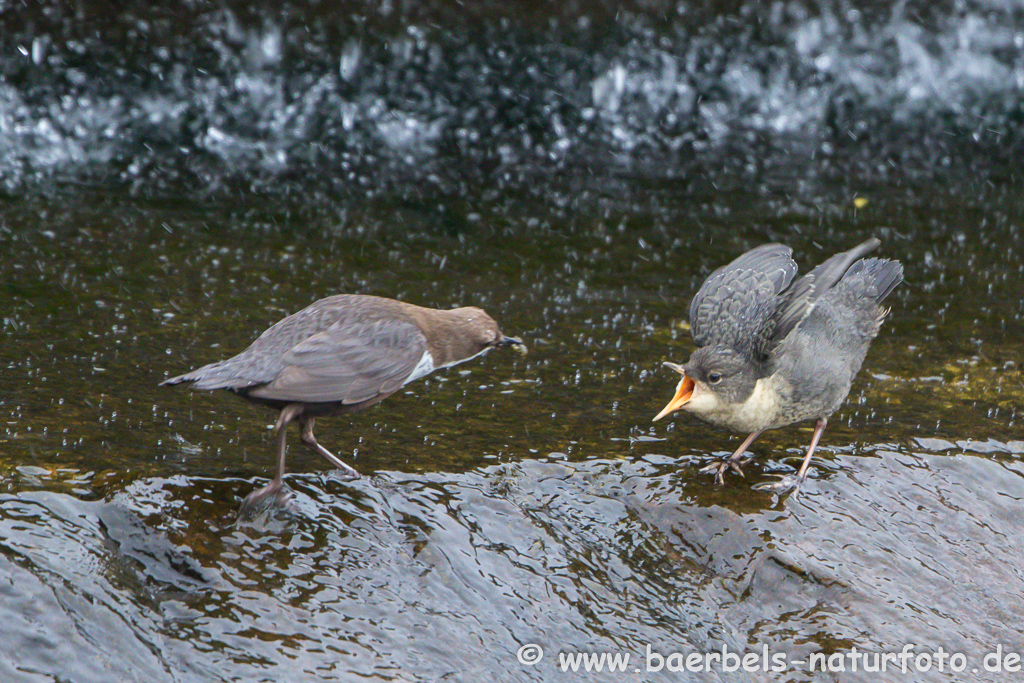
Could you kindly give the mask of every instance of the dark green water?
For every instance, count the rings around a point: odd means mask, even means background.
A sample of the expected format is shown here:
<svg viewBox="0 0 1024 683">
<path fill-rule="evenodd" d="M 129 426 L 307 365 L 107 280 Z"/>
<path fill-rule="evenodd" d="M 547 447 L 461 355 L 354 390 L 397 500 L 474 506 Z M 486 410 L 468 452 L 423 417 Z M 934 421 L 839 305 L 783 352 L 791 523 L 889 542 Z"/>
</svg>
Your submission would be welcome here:
<svg viewBox="0 0 1024 683">
<path fill-rule="evenodd" d="M 331 213 L 253 197 L 203 203 L 147 202 L 114 193 L 8 200 L 0 226 L 2 296 L 0 363 L 0 641 L 7 643 L 0 671 L 10 681 L 619 680 L 833 680 L 798 664 L 781 673 L 647 673 L 644 652 L 761 652 L 762 645 L 793 660 L 859 649 L 963 652 L 970 666 L 954 680 L 1008 680 L 981 667 L 986 652 L 1024 650 L 1024 559 L 1016 543 L 1024 488 L 1021 351 L 1023 273 L 1020 199 L 1010 188 L 951 194 L 936 187 L 860 189 L 869 204 L 857 210 L 846 187 L 687 194 L 637 176 L 630 191 L 584 196 L 569 212 L 527 202 L 476 200 L 466 211 L 378 202 Z M 782 429 L 759 438 L 746 477 L 715 488 L 699 467 L 734 450 L 739 439 L 683 415 L 652 425 L 651 418 L 671 396 L 676 378 L 659 363 L 687 358 L 692 344 L 683 326 L 690 297 L 710 270 L 757 243 L 776 240 L 791 245 L 803 270 L 873 234 L 883 239 L 882 255 L 904 261 L 906 278 L 845 406 L 833 417 L 801 494 L 780 498 L 751 488 L 796 466 L 810 437 L 810 424 Z M 229 396 L 156 386 L 163 378 L 239 351 L 271 322 L 338 291 L 377 294 L 435 307 L 478 304 L 531 347 L 528 356 L 498 352 L 410 385 L 375 409 L 318 423 L 319 440 L 369 476 L 353 483 L 338 481 L 317 456 L 293 447 L 289 464 L 298 517 L 263 530 L 234 527 L 236 505 L 272 473 L 270 413 Z M 557 652 L 631 652 L 626 674 L 564 674 L 556 669 Z M 529 642 L 547 653 L 539 666 L 524 666 L 515 656 Z M 934 670 L 905 680 L 952 680 Z M 872 674 L 846 672 L 840 680 L 880 680 Z"/>
</svg>

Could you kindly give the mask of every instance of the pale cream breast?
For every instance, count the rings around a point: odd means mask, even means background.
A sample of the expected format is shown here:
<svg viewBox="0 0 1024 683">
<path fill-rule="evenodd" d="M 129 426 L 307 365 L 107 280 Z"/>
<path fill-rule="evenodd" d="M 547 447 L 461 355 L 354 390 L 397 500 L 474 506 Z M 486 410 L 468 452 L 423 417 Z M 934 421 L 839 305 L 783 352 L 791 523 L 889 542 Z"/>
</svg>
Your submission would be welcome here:
<svg viewBox="0 0 1024 683">
<path fill-rule="evenodd" d="M 687 411 L 713 424 L 744 432 L 752 432 L 774 427 L 779 415 L 780 396 L 775 378 L 763 378 L 756 382 L 754 390 L 745 402 L 736 404 L 725 404 L 706 385 L 698 384 L 694 391 L 692 399 L 685 407 Z"/>
</svg>

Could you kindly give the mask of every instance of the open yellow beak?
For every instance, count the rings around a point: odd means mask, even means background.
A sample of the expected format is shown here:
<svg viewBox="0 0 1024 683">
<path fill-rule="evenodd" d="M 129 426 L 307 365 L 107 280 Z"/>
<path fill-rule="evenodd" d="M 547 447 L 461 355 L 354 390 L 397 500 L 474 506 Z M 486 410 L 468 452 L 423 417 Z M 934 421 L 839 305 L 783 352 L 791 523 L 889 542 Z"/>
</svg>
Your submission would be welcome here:
<svg viewBox="0 0 1024 683">
<path fill-rule="evenodd" d="M 683 407 L 691 400 L 695 384 L 693 380 L 685 375 L 685 369 L 677 364 L 665 362 L 664 365 L 668 366 L 683 376 L 677 387 L 677 390 L 674 397 L 664 409 L 653 418 L 653 421 L 657 421 L 663 417 Z"/>
</svg>

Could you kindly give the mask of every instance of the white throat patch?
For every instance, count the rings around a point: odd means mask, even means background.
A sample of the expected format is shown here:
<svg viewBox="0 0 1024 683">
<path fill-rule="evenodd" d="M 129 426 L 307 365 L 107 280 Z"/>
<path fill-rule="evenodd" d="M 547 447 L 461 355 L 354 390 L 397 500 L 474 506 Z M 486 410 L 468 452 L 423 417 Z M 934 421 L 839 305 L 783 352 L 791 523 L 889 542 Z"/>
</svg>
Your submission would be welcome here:
<svg viewBox="0 0 1024 683">
<path fill-rule="evenodd" d="M 433 358 L 429 351 L 430 350 L 426 350 L 418 363 L 411 373 L 406 379 L 403 385 L 423 377 L 431 373 L 435 368 Z"/>
<path fill-rule="evenodd" d="M 774 424 L 778 408 L 779 397 L 770 380 L 759 379 L 752 394 L 744 403 L 731 405 L 723 404 L 715 394 L 703 386 L 703 391 L 695 392 L 694 398 L 685 408 L 695 415 L 709 422 L 735 430 L 751 432 L 767 428 Z"/>
<path fill-rule="evenodd" d="M 407 384 L 431 373 L 437 369 L 448 368 L 473 359 L 482 355 L 488 351 L 492 347 L 486 347 L 477 354 L 440 366 L 435 366 L 433 358 L 429 350 L 426 350 L 416 366 L 403 384 Z"/>
</svg>

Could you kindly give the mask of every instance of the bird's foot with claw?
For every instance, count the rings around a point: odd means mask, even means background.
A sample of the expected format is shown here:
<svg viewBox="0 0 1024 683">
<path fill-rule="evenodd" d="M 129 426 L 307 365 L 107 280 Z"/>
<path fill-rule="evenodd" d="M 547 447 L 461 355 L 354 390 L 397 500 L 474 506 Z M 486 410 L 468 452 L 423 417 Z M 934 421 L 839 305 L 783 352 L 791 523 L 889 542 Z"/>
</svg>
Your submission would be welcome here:
<svg viewBox="0 0 1024 683">
<path fill-rule="evenodd" d="M 794 494 L 798 493 L 800 485 L 803 483 L 804 479 L 792 474 L 785 475 L 770 475 L 779 477 L 779 480 L 774 482 L 764 482 L 757 484 L 752 487 L 754 490 L 771 492 L 779 494 L 792 491 Z"/>
<path fill-rule="evenodd" d="M 255 523 L 259 520 L 267 520 L 280 514 L 289 515 L 294 514 L 297 510 L 291 490 L 284 483 L 272 482 L 270 484 L 249 494 L 244 500 L 239 508 L 238 517 L 238 523 Z"/>
<path fill-rule="evenodd" d="M 726 470 L 731 469 L 741 477 L 746 477 L 740 465 L 740 460 L 726 459 L 721 461 L 715 462 L 700 469 L 699 472 L 703 474 L 715 474 L 715 480 L 718 485 L 724 485 L 724 474 Z"/>
<path fill-rule="evenodd" d="M 353 469 L 344 470 L 338 469 L 335 477 L 338 481 L 347 482 L 355 481 L 361 479 L 362 475 L 357 471 Z"/>
</svg>

